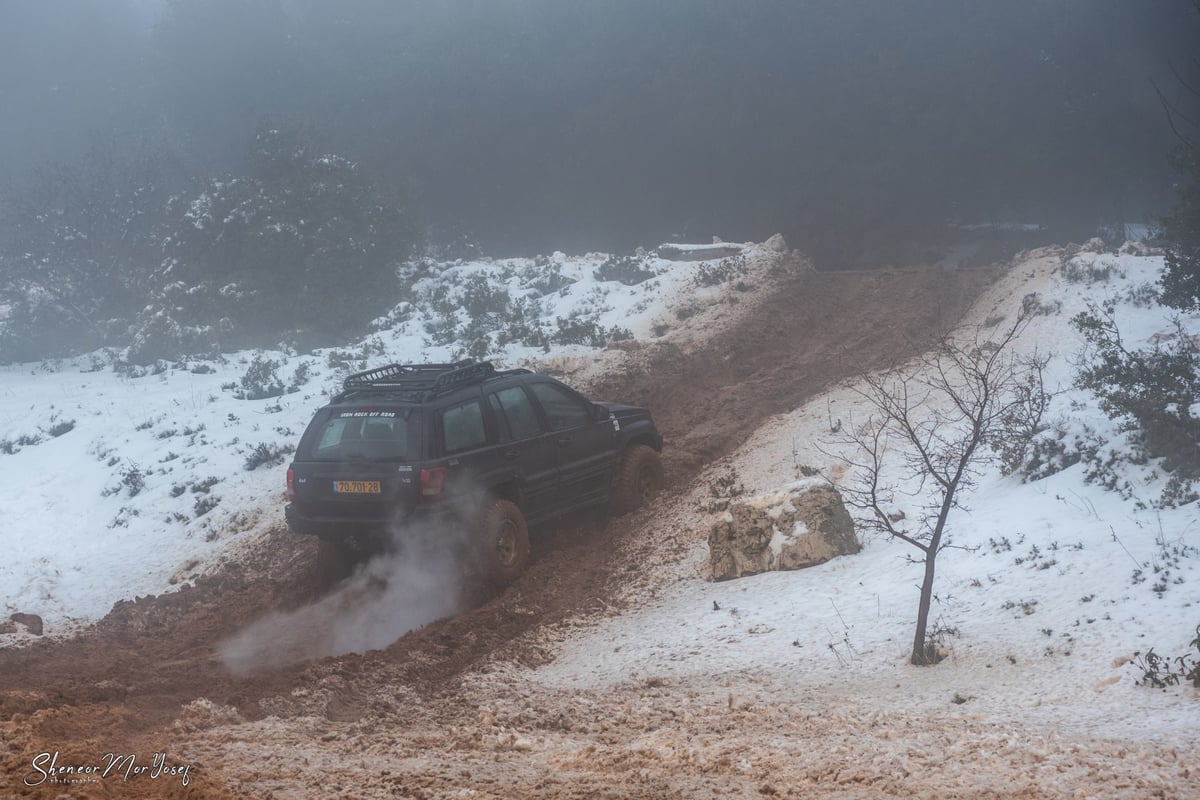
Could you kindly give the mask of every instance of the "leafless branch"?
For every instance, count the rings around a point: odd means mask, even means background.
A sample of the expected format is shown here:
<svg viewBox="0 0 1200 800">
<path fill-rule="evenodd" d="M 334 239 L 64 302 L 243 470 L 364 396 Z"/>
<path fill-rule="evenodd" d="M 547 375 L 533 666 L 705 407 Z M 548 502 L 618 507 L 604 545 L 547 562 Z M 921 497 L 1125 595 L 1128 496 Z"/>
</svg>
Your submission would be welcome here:
<svg viewBox="0 0 1200 800">
<path fill-rule="evenodd" d="M 999 460 L 1006 465 L 1017 459 L 1039 428 L 1049 399 L 1043 385 L 1047 359 L 1036 353 L 1023 357 L 1012 354 L 1013 345 L 1035 314 L 1034 305 L 1025 302 L 1011 324 L 995 335 L 980 328 L 956 332 L 910 366 L 864 376 L 856 392 L 870 407 L 871 415 L 866 426 L 847 425 L 838 441 L 854 453 L 840 458 L 854 471 L 854 481 L 844 490 L 850 505 L 864 512 L 859 524 L 897 538 L 922 552 L 925 569 L 912 660 L 916 664 L 929 663 L 925 636 L 938 551 L 950 547 L 969 549 L 952 543 L 948 535 L 949 513 L 962 507 L 961 493 L 975 484 L 983 464 Z M 924 495 L 927 480 L 931 487 L 921 514 L 903 526 L 893 505 L 897 484 L 918 483 Z"/>
<path fill-rule="evenodd" d="M 1189 83 L 1178 70 L 1173 62 L 1168 61 L 1168 66 L 1175 78 L 1182 87 L 1198 99 L 1200 99 L 1200 90 Z M 1197 60 L 1193 59 L 1194 64 Z"/>
<path fill-rule="evenodd" d="M 1168 124 L 1174 136 L 1185 146 L 1190 149 L 1195 149 L 1196 146 L 1193 141 L 1183 134 L 1176 122 L 1177 118 L 1183 122 L 1196 127 L 1196 123 L 1192 122 L 1173 104 L 1169 101 L 1156 82 L 1152 78 L 1151 83 L 1158 98 L 1165 112 Z"/>
</svg>

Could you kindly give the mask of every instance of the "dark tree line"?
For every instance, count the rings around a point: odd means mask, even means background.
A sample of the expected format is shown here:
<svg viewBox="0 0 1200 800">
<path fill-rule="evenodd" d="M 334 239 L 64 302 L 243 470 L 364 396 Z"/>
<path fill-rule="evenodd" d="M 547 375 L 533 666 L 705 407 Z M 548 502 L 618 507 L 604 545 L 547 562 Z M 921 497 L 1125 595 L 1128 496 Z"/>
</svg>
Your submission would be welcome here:
<svg viewBox="0 0 1200 800">
<path fill-rule="evenodd" d="M 65 354 L 126 341 L 130 318 L 151 290 L 152 276 L 162 261 L 162 240 L 169 234 L 168 203 L 173 191 L 184 185 L 178 166 L 165 154 L 143 148 L 125 153 L 112 142 L 97 143 L 76 161 L 40 167 L 23 190 L 9 195 L 0 207 L 0 224 L 4 232 L 0 249 L 0 304 L 7 306 L 6 323 L 0 330 L 0 360 L 32 359 Z"/>
<path fill-rule="evenodd" d="M 223 173 L 262 119 L 314 125 L 337 151 L 367 166 L 378 180 L 405 188 L 430 225 L 472 232 L 495 250 L 624 247 L 682 234 L 696 239 L 714 233 L 755 239 L 778 230 L 852 259 L 855 240 L 937 228 L 949 217 L 971 222 L 1001 216 L 1088 223 L 1149 216 L 1162 202 L 1167 132 L 1146 77 L 1163 69 L 1163 53 L 1184 52 L 1200 35 L 1181 0 L 1021 0 L 1011 3 L 916 0 L 907 3 L 678 0 L 563 3 L 552 0 L 456 0 L 434 4 L 408 0 L 164 0 L 138 55 L 108 53 L 121 69 L 78 90 L 165 139 L 196 169 Z"/>
<path fill-rule="evenodd" d="M 397 264 L 410 255 L 415 236 L 403 202 L 391 192 L 373 182 L 358 164 L 322 150 L 302 130 L 265 127 L 256 132 L 236 172 L 203 179 L 188 174 L 167 154 L 149 149 L 127 158 L 110 148 L 94 149 L 78 162 L 41 173 L 28 191 L 6 206 L 7 247 L 0 251 L 0 302 L 8 311 L 0 331 L 0 360 L 22 360 L 66 355 L 103 346 L 128 347 L 128 359 L 140 363 L 187 354 L 209 354 L 293 337 L 311 346 L 361 331 L 372 318 L 385 311 L 398 292 Z"/>
<path fill-rule="evenodd" d="M 405 181 L 433 222 L 471 230 L 495 248 L 632 246 L 679 234 L 697 239 L 715 232 L 755 238 L 778 230 L 852 260 L 855 240 L 937 229 L 950 217 L 971 221 L 1000 216 L 1091 224 L 1150 213 L 1164 175 L 1166 131 L 1145 78 L 1159 57 L 1149 42 L 1181 34 L 1162 29 L 1166 2 L 1132 5 L 1122 0 L 996 3 L 925 0 L 905 4 L 700 0 L 566 4 L 544 0 L 432 3 L 368 1 L 332 4 L 310 0 L 243 2 L 175 3 L 160 33 L 174 62 L 164 78 L 164 99 L 219 160 L 237 131 L 234 122 L 260 112 L 304 117 L 389 180 Z"/>
<path fill-rule="evenodd" d="M 1167 152 L 1171 135 L 1147 77 L 1165 70 L 1165 54 L 1185 52 L 1200 39 L 1200 23 L 1183 0 L 1018 0 L 1012 3 L 952 0 L 797 2 L 789 0 L 677 0 L 566 3 L 555 0 L 111 0 L 107 2 L 13 0 L 0 6 L 0 101 L 19 112 L 0 115 L 0 201 L 14 226 L 0 230 L 0 251 L 23 280 L 61 287 L 58 277 L 33 269 L 29 205 L 72 212 L 50 175 L 98 168 L 91 153 L 109 150 L 114 161 L 167 170 L 149 192 L 187 193 L 210 181 L 233 177 L 258 180 L 251 141 L 259 130 L 310 130 L 317 151 L 344 159 L 372 195 L 402 198 L 406 226 L 440 242 L 470 238 L 495 255 L 593 249 L 625 250 L 677 237 L 762 239 L 778 230 L 828 268 L 877 264 L 904 243 L 936 240 L 950 223 L 1003 219 L 1067 225 L 1074 237 L 1105 223 L 1148 219 L 1169 205 Z M 151 251 L 152 230 L 138 228 L 143 239 L 92 240 L 60 270 L 108 280 L 90 259 L 123 272 L 110 283 L 129 304 L 176 253 Z M 138 212 L 139 225 L 178 224 L 180 211 L 156 201 Z M 77 308 L 89 326 L 120 318 L 99 297 Z M 143 167 L 116 170 L 128 181 Z M 286 250 L 258 256 L 281 262 Z"/>
<path fill-rule="evenodd" d="M 1164 234 L 1168 244 L 1166 255 L 1166 271 L 1162 283 L 1162 296 L 1165 304 L 1180 309 L 1200 308 L 1200 59 L 1193 55 L 1187 63 L 1178 67 L 1172 63 L 1173 84 L 1165 90 L 1156 88 L 1170 127 L 1178 141 L 1174 153 L 1175 165 L 1182 179 L 1178 202 L 1163 220 Z M 1199 18 L 1200 14 L 1200 0 L 1191 0 Z"/>
<path fill-rule="evenodd" d="M 1097 395 L 1101 408 L 1126 431 L 1136 464 L 1155 459 L 1169 478 L 1157 502 L 1170 507 L 1200 500 L 1200 357 L 1200 348 L 1179 317 L 1174 320 L 1175 331 L 1149 348 L 1139 348 L 1121 336 L 1111 300 L 1078 315 L 1071 321 L 1090 346 L 1076 376 L 1076 383 Z M 1170 63 L 1171 82 L 1154 85 L 1165 120 L 1177 140 L 1172 155 L 1178 178 L 1176 204 L 1162 219 L 1162 238 L 1165 245 L 1165 267 L 1157 298 L 1164 306 L 1185 311 L 1200 308 L 1200 81 L 1200 58 L 1192 55 L 1181 63 Z M 1094 447 L 1081 455 L 1089 463 L 1089 479 L 1103 480 L 1112 487 L 1121 488 L 1111 463 L 1104 463 Z M 1189 1 L 1200 20 L 1200 0 Z"/>
</svg>

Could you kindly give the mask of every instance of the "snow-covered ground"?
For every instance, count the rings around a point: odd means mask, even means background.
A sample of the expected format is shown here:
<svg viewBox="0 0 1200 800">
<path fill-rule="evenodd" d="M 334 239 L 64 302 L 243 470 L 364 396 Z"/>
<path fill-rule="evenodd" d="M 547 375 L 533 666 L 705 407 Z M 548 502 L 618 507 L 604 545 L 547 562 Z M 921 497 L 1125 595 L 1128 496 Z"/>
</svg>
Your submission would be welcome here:
<svg viewBox="0 0 1200 800">
<path fill-rule="evenodd" d="M 1127 499 L 1085 482 L 1082 464 L 1030 483 L 991 469 L 949 523 L 957 547 L 941 553 L 931 620 L 950 656 L 931 671 L 908 666 L 922 567 L 910 560 L 918 552 L 901 541 L 868 536 L 863 551 L 803 571 L 765 574 L 717 584 L 707 580 L 707 530 L 716 516 L 697 510 L 671 522 L 693 533 L 690 557 L 667 570 L 653 598 L 558 645 L 553 663 L 536 671 L 532 680 L 559 688 L 595 689 L 650 680 L 683 687 L 730 686 L 801 698 L 814 692 L 843 710 L 861 705 L 1007 723 L 1021 719 L 1038 727 L 1103 737 L 1187 743 L 1200 734 L 1200 691 L 1184 685 L 1161 692 L 1135 685 L 1143 673 L 1132 661 L 1134 653 L 1200 657 L 1192 641 L 1200 624 L 1200 521 L 1196 502 L 1162 510 L 1153 507 L 1166 479 L 1150 465 L 1124 469 L 1134 494 Z M 1018 340 L 1019 349 L 1054 354 L 1046 373 L 1047 388 L 1058 391 L 1047 418 L 1072 433 L 1088 425 L 1118 450 L 1126 445 L 1115 425 L 1098 410 L 1094 396 L 1072 387 L 1073 365 L 1084 344 L 1068 320 L 1091 303 L 1113 298 L 1124 339 L 1133 347 L 1151 347 L 1156 335 L 1173 331 L 1168 310 L 1134 302 L 1161 274 L 1162 258 L 1084 252 L 1063 265 L 1060 250 L 1031 253 L 978 301 L 965 325 L 995 325 L 1000 317 L 1012 319 L 1026 294 L 1037 291 L 1044 310 Z M 774 491 L 798 479 L 797 465 L 813 466 L 843 485 L 852 478 L 828 452 L 838 449 L 830 421 L 866 420 L 867 412 L 851 387 L 841 387 L 765 425 L 708 478 L 731 469 L 753 494 Z M 699 507 L 709 481 L 703 478 L 694 489 L 693 506 Z M 1187 329 L 1200 332 L 1200 315 L 1184 316 Z M 897 507 L 914 519 L 918 505 Z"/>
<path fill-rule="evenodd" d="M 932 621 L 951 655 L 932 671 L 908 666 L 920 571 L 907 544 L 869 537 L 862 553 L 799 572 L 773 573 L 716 584 L 704 579 L 708 515 L 697 508 L 712 475 L 703 476 L 668 524 L 684 529 L 692 542 L 688 558 L 660 569 L 657 587 L 618 616 L 556 636 L 554 662 L 527 673 L 527 680 L 556 692 L 660 681 L 710 692 L 723 685 L 787 696 L 817 693 L 843 708 L 923 710 L 932 716 L 1031 725 L 1090 736 L 1166 743 L 1193 741 L 1200 732 L 1199 694 L 1189 686 L 1156 692 L 1140 686 L 1134 652 L 1175 656 L 1190 652 L 1200 618 L 1200 524 L 1195 503 L 1165 510 L 1153 507 L 1165 481 L 1150 465 L 1124 469 L 1132 494 L 1124 498 L 1085 481 L 1081 464 L 1032 483 L 990 471 L 950 522 L 957 548 L 941 554 Z M 245 469 L 249 456 L 294 443 L 310 415 L 348 370 L 394 361 L 444 360 L 460 354 L 429 340 L 437 313 L 400 306 L 375 335 L 350 347 L 309 353 L 247 352 L 136 376 L 114 370 L 106 353 L 54 364 L 23 364 L 0 369 L 0 450 L 0 544 L 0 611 L 40 614 L 55 635 L 99 618 L 119 599 L 164 591 L 200 572 L 265 526 L 281 524 L 282 465 Z M 1073 363 L 1084 344 L 1068 320 L 1089 303 L 1112 298 L 1127 342 L 1142 347 L 1173 330 L 1167 310 L 1136 301 L 1160 275 L 1162 258 L 1082 252 L 1063 265 L 1060 251 L 1045 251 L 1017 265 L 975 305 L 973 322 L 1010 318 L 1026 294 L 1036 292 L 1045 311 L 1020 338 L 1020 347 L 1054 353 L 1046 380 L 1058 393 L 1049 416 L 1070 433 L 1088 426 L 1118 449 L 1124 440 L 1088 393 L 1072 387 Z M 737 276 L 705 288 L 716 262 L 648 262 L 659 276 L 634 286 L 593 279 L 601 258 L 557 258 L 538 264 L 531 260 L 439 265 L 448 293 L 479 278 L 536 307 L 547 327 L 571 315 L 648 340 L 679 324 L 683 306 L 689 319 L 718 313 L 714 300 Z M 830 456 L 830 420 L 863 418 L 852 389 L 843 386 L 765 425 L 720 470 L 731 467 L 752 492 L 772 492 L 796 479 L 798 464 L 814 466 L 838 480 L 849 480 Z M 223 385 L 238 384 L 255 358 L 274 360 L 285 384 L 307 363 L 307 377 L 294 393 L 261 400 L 239 400 Z M 506 362 L 603 359 L 605 352 L 586 346 L 507 346 Z M 765 248 L 750 247 L 748 282 L 772 257 Z M 549 264 L 573 283 L 533 285 Z M 1187 330 L 1200 334 L 1200 316 L 1183 318 Z"/>
<path fill-rule="evenodd" d="M 308 352 L 248 351 L 152 368 L 114 369 L 120 353 L 98 352 L 70 360 L 0 366 L 0 622 L 15 612 L 40 615 L 49 635 L 68 633 L 105 615 L 116 601 L 161 592 L 192 579 L 264 527 L 283 524 L 284 463 L 315 409 L 324 404 L 348 372 L 394 362 L 446 361 L 463 357 L 464 337 L 482 333 L 482 353 L 507 366 L 539 362 L 586 366 L 612 355 L 599 348 L 594 337 L 619 328 L 640 339 L 654 339 L 680 324 L 674 308 L 714 322 L 728 307 L 711 302 L 738 281 L 758 282 L 778 254 L 761 245 L 743 245 L 741 256 L 727 260 L 675 262 L 653 257 L 609 260 L 602 254 L 427 264 L 409 270 L 417 303 L 403 302 L 377 324 L 375 334 L 348 346 Z M 242 381 L 253 368 L 295 391 L 262 399 L 246 399 Z M 475 302 L 509 313 L 471 331 L 471 317 L 462 308 Z M 522 328 L 526 339 L 501 340 L 497 328 Z M 0 636 L 0 646 L 25 637 Z"/>
</svg>

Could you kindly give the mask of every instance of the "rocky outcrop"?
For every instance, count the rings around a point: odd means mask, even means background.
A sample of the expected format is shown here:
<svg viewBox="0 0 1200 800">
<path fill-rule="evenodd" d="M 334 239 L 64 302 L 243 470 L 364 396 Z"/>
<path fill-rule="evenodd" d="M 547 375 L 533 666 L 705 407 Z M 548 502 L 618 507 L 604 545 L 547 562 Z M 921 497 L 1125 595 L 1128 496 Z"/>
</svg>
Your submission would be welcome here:
<svg viewBox="0 0 1200 800">
<path fill-rule="evenodd" d="M 1161 256 L 1164 252 L 1163 248 L 1151 247 L 1142 241 L 1128 240 L 1119 248 L 1119 253 L 1129 255 L 1142 257 L 1155 256 Z"/>
<path fill-rule="evenodd" d="M 776 233 L 766 240 L 764 244 L 767 249 L 773 252 L 780 253 L 786 253 L 788 250 L 788 246 L 782 234 Z"/>
<path fill-rule="evenodd" d="M 9 621 L 0 622 L 0 634 L 14 634 L 24 631 L 36 636 L 42 636 L 44 631 L 44 624 L 42 619 L 39 615 L 19 612 L 10 615 Z"/>
<path fill-rule="evenodd" d="M 778 493 L 731 501 L 719 520 L 711 526 L 709 538 L 710 562 L 713 580 L 724 580 L 775 570 L 794 570 L 822 563 L 840 555 L 857 553 L 861 548 L 850 517 L 839 493 L 824 482 L 812 480 L 797 483 Z"/>
</svg>

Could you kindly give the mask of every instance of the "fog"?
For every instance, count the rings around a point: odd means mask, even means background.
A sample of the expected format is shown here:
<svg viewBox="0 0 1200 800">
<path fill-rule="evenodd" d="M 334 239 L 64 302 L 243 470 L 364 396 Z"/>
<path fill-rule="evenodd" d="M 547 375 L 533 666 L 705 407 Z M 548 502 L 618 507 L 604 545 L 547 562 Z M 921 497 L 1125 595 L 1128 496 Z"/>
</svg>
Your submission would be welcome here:
<svg viewBox="0 0 1200 800">
<path fill-rule="evenodd" d="M 1177 92 L 1171 65 L 1191 77 L 1200 40 L 1200 15 L 1190 0 L 838 0 L 617 0 L 571 3 L 554 0 L 102 0 L 6 0 L 0 7 L 0 171 L 11 194 L 39 165 L 77 161 L 99 142 L 129 153 L 148 146 L 168 153 L 191 175 L 209 176 L 238 168 L 257 125 L 303 126 L 325 148 L 358 162 L 379 182 L 396 188 L 423 231 L 439 241 L 467 236 L 493 255 L 630 248 L 678 238 L 759 240 L 777 231 L 833 268 L 881 258 L 886 249 L 938 236 L 948 222 L 1016 221 L 1050 225 L 1057 236 L 1080 236 L 1100 225 L 1152 219 L 1174 199 L 1167 156 L 1173 140 L 1152 84 Z"/>
</svg>

